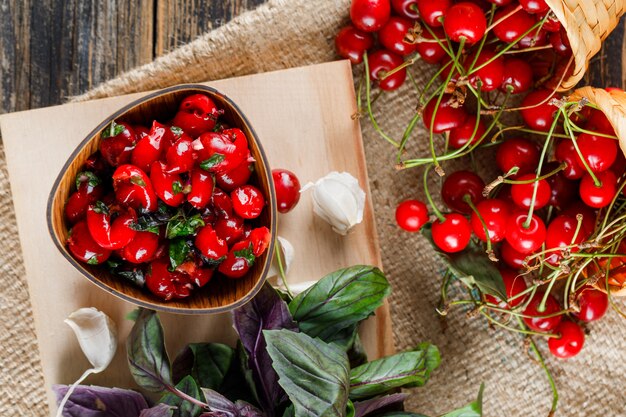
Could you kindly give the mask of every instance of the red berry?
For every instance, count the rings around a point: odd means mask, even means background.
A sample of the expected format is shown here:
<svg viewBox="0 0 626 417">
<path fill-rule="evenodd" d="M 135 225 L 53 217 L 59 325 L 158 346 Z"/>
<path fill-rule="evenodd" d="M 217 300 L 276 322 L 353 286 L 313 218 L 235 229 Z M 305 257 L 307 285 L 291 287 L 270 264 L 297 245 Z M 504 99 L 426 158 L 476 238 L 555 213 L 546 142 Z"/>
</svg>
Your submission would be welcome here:
<svg viewBox="0 0 626 417">
<path fill-rule="evenodd" d="M 569 56 L 572 52 L 570 47 L 564 43 L 561 32 L 557 31 L 550 34 L 549 36 L 549 40 L 553 50 L 559 55 L 564 56 Z"/>
<path fill-rule="evenodd" d="M 405 200 L 397 206 L 395 214 L 396 221 L 399 227 L 409 232 L 415 232 L 419 231 L 429 218 L 427 206 L 423 202 L 416 200 Z"/>
<path fill-rule="evenodd" d="M 534 209 L 539 209 L 545 207 L 551 199 L 551 191 L 550 186 L 546 180 L 542 179 L 535 181 L 537 175 L 533 174 L 526 174 L 516 178 L 516 181 L 534 181 L 534 182 L 522 184 L 515 183 L 511 187 L 511 193 L 514 203 L 521 208 L 530 208 L 533 198 L 533 194 L 535 197 Z"/>
<path fill-rule="evenodd" d="M 266 251 L 269 246 L 271 242 L 271 233 L 267 227 L 260 227 L 251 230 L 247 239 L 252 245 L 252 252 L 255 257 L 259 257 Z"/>
<path fill-rule="evenodd" d="M 146 274 L 146 286 L 153 294 L 166 301 L 173 299 L 179 299 L 188 297 L 191 293 L 193 286 L 190 277 L 186 274 L 178 272 L 170 272 L 168 268 L 170 265 L 168 261 L 163 259 L 159 259 L 152 262 Z"/>
<path fill-rule="evenodd" d="M 529 13 L 533 14 L 540 13 L 544 13 L 548 11 L 549 7 L 544 0 L 518 0 L 523 9 Z"/>
<path fill-rule="evenodd" d="M 516 58 L 508 58 L 504 60 L 503 77 L 501 86 L 501 90 L 505 92 L 510 91 L 511 94 L 518 94 L 527 91 L 532 87 L 533 81 L 533 75 L 531 66 L 524 60 Z"/>
<path fill-rule="evenodd" d="M 193 148 L 196 152 L 197 158 L 200 163 L 201 168 L 208 171 L 218 173 L 230 171 L 238 166 L 245 161 L 249 153 L 248 144 L 244 133 L 239 129 L 227 129 L 220 133 L 210 132 L 202 134 L 197 140 L 193 142 Z"/>
<path fill-rule="evenodd" d="M 584 241 L 587 236 L 581 225 L 581 229 L 576 235 L 577 223 L 577 218 L 561 214 L 553 219 L 548 226 L 546 236 L 546 250 L 557 249 L 567 247 L 573 244 L 578 244 Z M 553 265 L 557 265 L 563 257 L 560 250 L 551 250 L 546 255 L 546 261 Z M 569 252 L 577 252 L 578 248 L 573 247 L 569 248 Z"/>
<path fill-rule="evenodd" d="M 463 39 L 466 41 L 466 44 L 473 44 L 482 39 L 485 34 L 487 26 L 486 18 L 482 9 L 474 3 L 468 2 L 462 2 L 454 5 L 447 10 L 443 24 L 445 32 L 452 41 L 459 42 Z"/>
<path fill-rule="evenodd" d="M 77 174 L 75 182 L 77 189 L 70 197 L 66 203 L 64 210 L 65 217 L 71 224 L 75 223 L 84 218 L 88 206 L 98 200 L 102 195 L 104 190 L 100 180 L 95 174 L 90 171 L 82 171 Z"/>
<path fill-rule="evenodd" d="M 547 45 L 548 43 L 548 32 L 540 29 L 537 29 L 532 31 L 521 39 L 519 41 L 515 46 L 515 49 L 525 49 L 530 48 Z"/>
<path fill-rule="evenodd" d="M 245 219 L 250 219 L 257 218 L 261 213 L 265 205 L 265 198 L 259 189 L 251 185 L 246 185 L 236 189 L 230 194 L 234 211 L 240 216 Z"/>
<path fill-rule="evenodd" d="M 443 251 L 449 253 L 459 252 L 466 248 L 469 243 L 471 236 L 471 228 L 468 220 L 460 214 L 454 213 L 444 215 L 445 221 L 436 220 L 432 225 L 432 238 L 436 246 Z"/>
<path fill-rule="evenodd" d="M 182 128 L 188 134 L 195 138 L 202 134 L 211 130 L 215 127 L 216 121 L 221 112 L 210 98 L 203 94 L 194 94 L 184 98 L 179 107 L 179 109 L 172 121 L 172 125 Z"/>
<path fill-rule="evenodd" d="M 517 251 L 524 254 L 529 254 L 540 248 L 545 241 L 546 237 L 546 230 L 544 222 L 540 218 L 533 214 L 527 228 L 525 224 L 528 218 L 528 213 L 524 210 L 520 210 L 513 213 L 511 216 L 507 231 L 506 239 L 509 244 Z"/>
<path fill-rule="evenodd" d="M 391 11 L 390 0 L 352 0 L 350 11 L 350 16 L 353 23 L 358 29 L 368 32 L 372 32 L 380 30 L 390 17 Z"/>
<path fill-rule="evenodd" d="M 595 174 L 601 186 L 596 186 L 592 177 L 588 174 L 584 175 L 581 181 L 579 189 L 580 196 L 583 202 L 589 206 L 595 208 L 602 208 L 609 205 L 617 193 L 617 178 L 611 170 L 606 171 Z"/>
<path fill-rule="evenodd" d="M 514 12 L 517 7 L 514 3 L 505 7 L 497 9 L 493 22 L 500 22 L 494 26 L 493 31 L 494 34 L 497 38 L 506 43 L 512 43 L 521 37 L 535 25 L 535 19 L 523 9 Z"/>
<path fill-rule="evenodd" d="M 253 164 L 252 164 L 246 160 L 238 166 L 226 172 L 218 173 L 215 178 L 218 186 L 222 189 L 229 192 L 238 187 L 245 185 L 249 180 L 254 168 Z"/>
<path fill-rule="evenodd" d="M 137 217 L 132 207 L 126 211 L 122 211 L 107 207 L 104 203 L 98 202 L 88 207 L 86 215 L 87 224 L 90 233 L 96 243 L 100 246 L 107 249 L 120 249 L 124 247 L 133 240 L 137 232 L 131 227 L 137 220 Z M 114 218 L 112 214 L 119 214 Z"/>
<path fill-rule="evenodd" d="M 559 338 L 548 338 L 548 346 L 552 354 L 557 358 L 566 359 L 577 355 L 583 348 L 585 337 L 584 333 L 581 327 L 575 323 L 570 321 L 563 321 L 554 331 L 559 334 Z"/>
<path fill-rule="evenodd" d="M 439 98 L 434 96 L 425 107 L 422 116 L 427 131 L 432 129 L 433 133 L 442 133 L 459 127 L 465 122 L 468 116 L 464 109 L 453 104 L 454 98 L 449 94 L 444 94 L 438 106 L 437 105 Z"/>
<path fill-rule="evenodd" d="M 493 51 L 484 49 L 480 53 L 477 57 L 475 53 L 468 56 L 465 61 L 465 67 L 468 72 L 471 64 L 473 69 L 469 76 L 469 81 L 473 87 L 478 88 L 480 83 L 480 91 L 492 91 L 500 87 L 502 83 L 504 74 L 504 59 L 502 56 L 495 58 L 497 54 Z"/>
<path fill-rule="evenodd" d="M 140 139 L 132 152 L 131 159 L 131 163 L 139 168 L 144 172 L 148 172 L 153 162 L 159 160 L 165 148 L 171 144 L 168 143 L 169 137 L 173 135 L 168 127 L 162 125 L 156 121 L 154 121 L 151 129 L 148 134 Z"/>
<path fill-rule="evenodd" d="M 615 133 L 614 129 L 611 123 L 606 116 L 602 111 L 596 109 L 590 108 L 590 113 L 589 117 L 585 126 L 587 130 L 593 131 L 610 135 L 614 135 Z"/>
<path fill-rule="evenodd" d="M 552 295 L 548 295 L 543 310 L 539 311 L 545 292 L 537 291 L 522 314 L 530 317 L 524 317 L 523 319 L 527 326 L 532 330 L 542 332 L 549 332 L 555 329 L 561 321 L 562 317 L 561 315 L 553 315 L 561 310 L 559 304 Z"/>
<path fill-rule="evenodd" d="M 587 237 L 591 235 L 595 229 L 596 219 L 597 215 L 596 211 L 579 201 L 575 203 L 568 206 L 561 214 L 569 216 L 576 219 L 579 214 L 583 217 L 581 228 L 583 235 Z"/>
<path fill-rule="evenodd" d="M 168 205 L 175 207 L 181 205 L 185 200 L 185 195 L 183 192 L 184 186 L 182 178 L 179 174 L 170 174 L 166 173 L 166 167 L 165 163 L 157 161 L 152 165 L 150 173 L 150 178 L 156 194 L 160 199 Z"/>
<path fill-rule="evenodd" d="M 125 261 L 137 264 L 151 261 L 156 253 L 160 243 L 159 240 L 159 235 L 151 232 L 138 231 L 135 236 L 121 251 L 120 255 Z"/>
<path fill-rule="evenodd" d="M 476 174 L 470 171 L 461 170 L 453 173 L 447 176 L 443 184 L 441 191 L 442 198 L 448 207 L 456 211 L 467 214 L 472 213 L 472 208 L 464 201 L 465 195 L 469 196 L 473 204 L 476 204 L 484 199 L 482 192 L 485 187 L 484 181 Z"/>
<path fill-rule="evenodd" d="M 358 29 L 351 25 L 349 25 L 340 30 L 335 39 L 335 44 L 338 55 L 349 60 L 354 64 L 362 63 L 364 52 L 370 49 L 374 44 L 374 39 L 371 33 L 365 32 Z"/>
<path fill-rule="evenodd" d="M 452 0 L 417 0 L 417 5 L 420 17 L 424 20 L 424 22 L 430 26 L 442 26 L 442 21 L 448 10 L 452 5 Z"/>
<path fill-rule="evenodd" d="M 382 79 L 384 73 L 387 73 L 404 63 L 403 58 L 396 54 L 385 50 L 379 50 L 372 53 L 368 58 L 368 62 L 370 74 L 370 78 L 377 81 L 380 88 L 386 91 L 390 91 L 398 89 L 404 82 L 406 78 L 406 68 L 401 69 Z"/>
<path fill-rule="evenodd" d="M 415 46 L 417 51 L 425 62 L 432 64 L 439 63 L 446 54 L 446 52 L 443 48 L 435 39 L 439 39 L 445 46 L 446 39 L 442 28 L 438 27 L 429 28 L 433 32 L 432 35 L 427 28 L 423 28 L 421 35 L 423 39 L 419 39 Z"/>
<path fill-rule="evenodd" d="M 538 164 L 540 155 L 536 145 L 533 141 L 523 138 L 512 138 L 504 141 L 498 148 L 496 154 L 496 162 L 500 170 L 505 174 L 515 167 L 520 168 L 514 177 L 515 178 L 521 175 L 534 172 Z"/>
<path fill-rule="evenodd" d="M 230 278 L 236 279 L 245 276 L 249 269 L 254 264 L 255 258 L 251 242 L 247 240 L 235 243 L 228 253 L 226 259 L 219 265 L 218 270 L 221 273 Z"/>
<path fill-rule="evenodd" d="M 566 163 L 566 168 L 562 171 L 564 176 L 568 179 L 573 180 L 582 178 L 586 171 L 579 163 L 580 159 L 574 145 L 570 139 L 563 139 L 558 142 L 555 149 L 555 157 L 557 161 Z"/>
<path fill-rule="evenodd" d="M 574 181 L 567 179 L 563 171 L 560 171 L 555 174 L 548 176 L 546 180 L 550 186 L 551 194 L 548 204 L 557 208 L 562 209 L 568 206 L 573 201 L 576 199 L 577 195 L 578 184 Z M 556 161 L 552 161 L 545 165 L 542 170 L 542 174 L 546 174 L 555 170 L 560 164 Z"/>
<path fill-rule="evenodd" d="M 524 98 L 521 104 L 522 110 L 520 111 L 525 123 L 532 129 L 542 131 L 549 131 L 558 108 L 550 103 L 553 98 L 558 99 L 559 97 L 549 90 L 544 89 L 542 90 L 537 90 L 530 93 Z"/>
<path fill-rule="evenodd" d="M 503 301 L 493 296 L 489 295 L 486 296 L 487 301 L 493 304 L 502 305 L 506 308 L 509 307 L 511 308 L 516 307 L 524 302 L 527 297 L 523 296 L 515 297 L 519 294 L 527 290 L 527 285 L 523 277 L 516 272 L 507 268 L 501 268 L 499 271 L 504 283 L 506 292 L 507 300 Z"/>
<path fill-rule="evenodd" d="M 595 173 L 608 170 L 616 160 L 618 152 L 618 144 L 617 140 L 583 133 L 579 135 L 576 142 L 583 157 L 589 168 Z M 582 161 L 578 157 L 577 161 L 582 169 L 586 169 Z"/>
<path fill-rule="evenodd" d="M 118 167 L 113 174 L 113 186 L 115 193 L 116 200 L 120 203 L 138 210 L 142 209 L 150 212 L 156 210 L 158 205 L 157 198 L 150 179 L 147 174 L 136 166 L 126 164 Z"/>
<path fill-rule="evenodd" d="M 166 159 L 167 163 L 166 168 L 166 173 L 182 173 L 190 171 L 194 164 L 194 155 L 191 138 L 188 135 L 184 134 L 166 151 Z"/>
<path fill-rule="evenodd" d="M 196 168 L 191 171 L 190 180 L 190 184 L 191 188 L 186 198 L 189 203 L 196 209 L 203 209 L 211 202 L 211 198 L 213 194 L 214 184 L 213 177 L 207 172 L 201 169 Z"/>
<path fill-rule="evenodd" d="M 500 256 L 506 265 L 516 270 L 522 269 L 525 267 L 524 263 L 527 255 L 519 252 L 514 249 L 507 241 L 503 241 L 500 247 Z"/>
<path fill-rule="evenodd" d="M 483 223 L 480 218 L 484 221 L 488 232 L 490 241 L 494 243 L 499 242 L 505 239 L 509 219 L 511 212 L 510 205 L 505 201 L 498 199 L 488 199 L 477 203 L 476 208 L 481 218 L 474 211 L 471 216 L 471 225 L 474 233 L 481 241 L 487 241 L 487 236 Z"/>
<path fill-rule="evenodd" d="M 485 134 L 486 130 L 486 127 L 482 119 L 478 121 L 478 127 L 476 127 L 477 117 L 474 115 L 468 115 L 464 123 L 458 127 L 451 130 L 449 135 L 448 144 L 452 149 L 461 149 L 466 143 L 470 142 L 470 146 L 475 145 L 477 141 L 481 140 Z"/>
<path fill-rule="evenodd" d="M 391 0 L 391 4 L 392 8 L 397 14 L 406 18 L 414 20 L 420 18 L 417 6 L 418 0 Z"/>
<path fill-rule="evenodd" d="M 231 245 L 235 242 L 239 241 L 244 235 L 244 220 L 240 217 L 234 214 L 230 216 L 222 215 L 215 221 L 214 228 L 217 235 L 229 245 Z"/>
<path fill-rule="evenodd" d="M 219 237 L 214 229 L 209 224 L 199 229 L 195 239 L 194 244 L 203 256 L 209 260 L 214 261 L 218 261 L 222 258 L 227 255 L 228 247 L 225 240 Z"/>
<path fill-rule="evenodd" d="M 538 22 L 544 20 L 544 19 L 548 13 L 549 15 L 545 20 L 543 24 L 543 29 L 549 32 L 558 32 L 561 30 L 562 26 L 560 22 L 556 16 L 548 11 L 540 14 L 536 14 L 536 19 Z"/>
<path fill-rule="evenodd" d="M 296 175 L 291 171 L 284 169 L 273 169 L 272 173 L 276 195 L 277 209 L 280 213 L 286 213 L 292 210 L 297 204 L 300 198 L 300 183 Z"/>
<path fill-rule="evenodd" d="M 608 311 L 609 303 L 608 295 L 605 293 L 586 285 L 577 292 L 577 303 L 579 308 L 578 312 L 573 314 L 580 320 L 586 322 L 592 322 L 601 319 L 606 313 Z"/>
<path fill-rule="evenodd" d="M 416 51 L 416 44 L 405 42 L 405 38 L 409 30 L 414 26 L 412 22 L 405 18 L 394 16 L 392 16 L 378 33 L 379 42 L 388 50 L 403 56 L 411 54 Z"/>
<path fill-rule="evenodd" d="M 229 216 L 233 214 L 233 204 L 228 194 L 224 193 L 220 188 L 214 188 L 212 198 L 212 203 L 213 207 L 216 212 L 225 214 Z"/>
<path fill-rule="evenodd" d="M 101 155 L 109 165 L 116 167 L 121 164 L 127 163 L 130 159 L 137 138 L 132 128 L 129 124 L 123 122 L 117 123 L 114 121 L 107 126 L 101 134 L 100 151 Z"/>
<path fill-rule="evenodd" d="M 80 221 L 71 228 L 70 235 L 67 242 L 69 250 L 74 257 L 83 262 L 93 265 L 103 263 L 109 258 L 111 251 L 102 247 L 94 240 L 89 232 L 86 221 Z"/>
</svg>

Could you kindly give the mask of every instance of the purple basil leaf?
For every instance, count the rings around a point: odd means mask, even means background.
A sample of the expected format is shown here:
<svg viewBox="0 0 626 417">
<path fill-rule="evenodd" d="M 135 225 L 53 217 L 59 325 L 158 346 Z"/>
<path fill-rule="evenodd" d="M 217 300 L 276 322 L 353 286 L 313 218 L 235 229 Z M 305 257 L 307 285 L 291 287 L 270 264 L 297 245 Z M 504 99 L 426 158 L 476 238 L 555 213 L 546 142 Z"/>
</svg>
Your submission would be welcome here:
<svg viewBox="0 0 626 417">
<path fill-rule="evenodd" d="M 62 415 L 65 417 L 139 417 L 142 410 L 147 409 L 148 405 L 145 399 L 141 394 L 134 391 L 122 389 L 78 385 L 65 405 Z M 68 391 L 69 387 L 65 385 L 54 385 L 52 388 L 59 404 Z"/>
<path fill-rule="evenodd" d="M 139 417 L 172 417 L 174 411 L 173 407 L 166 404 L 159 404 L 151 408 L 142 410 Z"/>
<path fill-rule="evenodd" d="M 235 404 L 231 401 L 219 393 L 211 389 L 201 388 L 204 395 L 206 402 L 211 410 L 211 412 L 202 414 L 200 417 L 207 415 L 213 415 L 222 417 L 239 417 L 239 413 L 237 408 Z"/>
<path fill-rule="evenodd" d="M 370 399 L 358 402 L 354 402 L 355 412 L 355 417 L 363 417 L 369 415 L 374 412 L 395 404 L 401 403 L 407 398 L 407 394 L 402 393 L 398 393 Z"/>
<path fill-rule="evenodd" d="M 269 284 L 265 284 L 252 301 L 233 312 L 233 318 L 234 326 L 249 357 L 248 365 L 252 371 L 252 375 L 255 382 L 260 404 L 268 416 L 274 416 L 274 408 L 287 399 L 285 392 L 278 384 L 278 376 L 272 366 L 272 361 L 266 349 L 266 344 L 263 334 L 263 330 L 273 330 L 286 329 L 294 331 L 298 331 L 297 325 L 292 318 L 287 305 Z"/>
<path fill-rule="evenodd" d="M 264 417 L 264 415 L 259 409 L 248 403 L 244 401 L 239 400 L 234 403 L 237 409 L 240 417 Z"/>
</svg>

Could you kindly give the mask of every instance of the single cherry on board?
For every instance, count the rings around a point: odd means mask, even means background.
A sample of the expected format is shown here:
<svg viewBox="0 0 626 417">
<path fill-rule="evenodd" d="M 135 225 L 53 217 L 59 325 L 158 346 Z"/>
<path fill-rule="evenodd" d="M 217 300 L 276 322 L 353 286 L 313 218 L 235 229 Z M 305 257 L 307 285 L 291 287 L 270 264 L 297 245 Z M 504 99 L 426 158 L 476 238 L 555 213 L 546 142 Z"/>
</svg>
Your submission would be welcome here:
<svg viewBox="0 0 626 417">
<path fill-rule="evenodd" d="M 280 213 L 286 213 L 292 210 L 297 204 L 299 202 L 301 185 L 296 175 L 291 171 L 284 169 L 273 169 L 272 174 L 276 193 L 277 209 Z"/>
<path fill-rule="evenodd" d="M 560 337 L 548 339 L 548 346 L 551 353 L 557 358 L 566 359 L 577 355 L 582 349 L 584 345 L 585 337 L 584 332 L 580 326 L 570 320 L 564 321 L 554 330 Z"/>
<path fill-rule="evenodd" d="M 397 205 L 395 216 L 396 221 L 399 227 L 408 232 L 415 232 L 419 231 L 429 218 L 427 206 L 422 202 L 418 200 L 406 200 Z"/>
<path fill-rule="evenodd" d="M 453 253 L 461 251 L 466 248 L 470 241 L 471 235 L 471 227 L 468 220 L 461 214 L 454 213 L 444 214 L 445 221 L 437 220 L 432 223 L 432 238 L 436 246 L 443 251 L 449 253 Z"/>
</svg>

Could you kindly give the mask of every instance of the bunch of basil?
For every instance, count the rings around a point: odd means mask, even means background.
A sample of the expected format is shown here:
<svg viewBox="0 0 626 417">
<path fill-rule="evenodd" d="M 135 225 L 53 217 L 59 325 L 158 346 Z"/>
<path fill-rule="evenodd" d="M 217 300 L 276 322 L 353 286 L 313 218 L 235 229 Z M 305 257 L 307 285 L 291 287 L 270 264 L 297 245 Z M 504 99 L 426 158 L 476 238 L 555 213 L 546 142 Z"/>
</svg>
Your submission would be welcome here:
<svg viewBox="0 0 626 417">
<path fill-rule="evenodd" d="M 65 416 L 179 417 L 419 417 L 423 415 L 400 411 L 406 395 L 398 392 L 399 388 L 423 386 L 440 362 L 439 350 L 433 345 L 424 343 L 409 351 L 368 362 L 358 335 L 358 324 L 374 313 L 391 291 L 389 283 L 377 267 L 355 266 L 332 273 L 304 292 L 292 298 L 266 284 L 251 302 L 233 312 L 233 322 L 240 339 L 236 348 L 217 343 L 189 344 L 171 364 L 165 347 L 162 326 L 155 311 L 139 310 L 127 342 L 127 354 L 131 373 L 139 386 L 148 391 L 162 394 L 158 404 L 150 408 L 142 395 L 135 391 L 81 386 L 70 397 L 64 412 Z M 476 401 L 445 416 L 478 417 L 482 415 L 482 389 Z M 67 386 L 54 386 L 58 398 L 63 398 Z"/>
</svg>

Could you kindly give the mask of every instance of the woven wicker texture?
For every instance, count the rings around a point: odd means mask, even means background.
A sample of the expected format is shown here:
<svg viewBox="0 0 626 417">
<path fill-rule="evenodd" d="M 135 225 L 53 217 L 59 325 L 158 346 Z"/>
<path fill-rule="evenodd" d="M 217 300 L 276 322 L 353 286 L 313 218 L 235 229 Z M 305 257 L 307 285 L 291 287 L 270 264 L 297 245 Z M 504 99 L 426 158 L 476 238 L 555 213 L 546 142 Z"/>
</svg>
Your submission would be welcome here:
<svg viewBox="0 0 626 417">
<path fill-rule="evenodd" d="M 458 309 L 450 311 L 445 326 L 436 312 L 442 266 L 427 242 L 419 235 L 399 232 L 394 219 L 394 208 L 398 201 L 407 198 L 424 198 L 421 183 L 421 170 L 396 171 L 394 150 L 376 134 L 367 120 L 362 125 L 373 200 L 382 249 L 385 271 L 393 286 L 391 302 L 395 336 L 399 350 L 411 347 L 424 340 L 435 342 L 442 350 L 443 362 L 425 388 L 414 389 L 408 403 L 409 409 L 433 416 L 466 403 L 474 397 L 481 382 L 486 382 L 485 412 L 487 416 L 547 416 L 550 404 L 550 389 L 542 369 L 525 355 L 523 339 L 516 335 L 492 329 L 479 317 L 468 318 L 465 310 Z M 269 4 L 245 15 L 150 64 L 130 72 L 91 91 L 78 99 L 85 100 L 163 87 L 184 82 L 195 82 L 317 63 L 335 59 L 332 40 L 339 27 L 347 22 L 350 0 L 271 0 Z M 626 372 L 626 352 L 622 336 L 626 331 L 626 321 L 611 311 L 603 321 L 588 326 L 589 333 L 583 353 L 570 361 L 547 360 L 560 389 L 561 401 L 557 416 L 577 417 L 624 416 L 626 407 L 621 382 Z M 43 415 L 41 376 L 33 370 L 37 363 L 31 321 L 25 308 L 25 290 L 18 257 L 8 255 L 1 259 L 9 269 L 1 278 L 5 289 L 2 307 L 4 317 L 1 336 L 4 354 L 2 363 L 0 409 L 3 415 Z M 381 97 L 376 103 L 376 114 L 386 130 L 394 137 L 398 137 L 414 113 L 415 103 L 405 97 L 413 97 L 407 84 L 401 91 Z M 7 178 L 0 176 L 1 217 L 0 238 L 15 248 L 15 228 L 9 206 Z M 411 142 L 407 151 L 414 155 L 428 154 L 425 132 L 421 130 Z M 492 179 L 488 167 L 495 165 L 487 154 L 479 162 L 484 180 Z M 418 63 L 413 73 L 419 82 L 429 75 L 430 67 Z M 544 341 L 538 340 L 542 352 L 548 352 Z M 440 180 L 433 175 L 431 186 L 437 186 Z M 455 167 L 448 164 L 443 167 L 450 173 Z"/>
<path fill-rule="evenodd" d="M 626 0 L 545 0 L 567 32 L 575 63 L 571 76 L 563 81 L 560 87 L 562 91 L 571 89 L 582 79 L 587 68 L 589 60 L 600 50 L 602 42 L 618 24 L 619 20 L 626 10 Z"/>
</svg>

